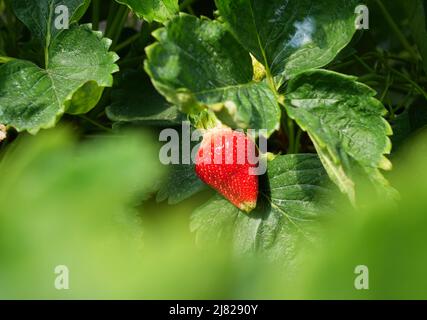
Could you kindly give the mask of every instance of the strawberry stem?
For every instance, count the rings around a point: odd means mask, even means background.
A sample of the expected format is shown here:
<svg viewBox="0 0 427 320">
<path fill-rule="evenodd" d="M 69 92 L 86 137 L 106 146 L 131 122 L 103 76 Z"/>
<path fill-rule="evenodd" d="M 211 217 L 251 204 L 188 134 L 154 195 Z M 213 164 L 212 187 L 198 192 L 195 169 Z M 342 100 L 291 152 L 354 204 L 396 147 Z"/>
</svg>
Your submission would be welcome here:
<svg viewBox="0 0 427 320">
<path fill-rule="evenodd" d="M 224 126 L 222 124 L 217 118 L 213 111 L 208 109 L 206 109 L 196 114 L 189 115 L 189 120 L 193 126 L 197 129 L 204 129 L 206 130 Z"/>
</svg>

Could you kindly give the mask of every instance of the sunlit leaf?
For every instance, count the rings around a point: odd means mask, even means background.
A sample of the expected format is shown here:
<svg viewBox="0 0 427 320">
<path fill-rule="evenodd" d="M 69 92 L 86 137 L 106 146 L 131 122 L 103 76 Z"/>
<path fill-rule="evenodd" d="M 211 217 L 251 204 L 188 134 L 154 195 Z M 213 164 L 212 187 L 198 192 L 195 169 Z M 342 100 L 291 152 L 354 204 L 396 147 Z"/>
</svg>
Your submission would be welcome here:
<svg viewBox="0 0 427 320">
<path fill-rule="evenodd" d="M 111 74 L 119 70 L 115 62 L 119 57 L 115 54 L 108 51 L 111 41 L 102 37 L 101 33 L 93 32 L 89 25 L 78 26 L 74 25 L 70 30 L 60 33 L 50 45 L 47 51 L 46 65 L 43 69 L 30 61 L 20 60 L 15 60 L 0 66 L 0 122 L 14 127 L 19 131 L 27 130 L 34 133 L 43 128 L 49 128 L 55 125 L 58 119 L 66 110 L 69 105 L 74 93 L 88 82 L 93 82 L 100 87 L 111 86 L 113 81 Z"/>
<path fill-rule="evenodd" d="M 391 163 L 383 156 L 391 151 L 391 143 L 388 137 L 392 133 L 390 126 L 383 117 L 386 111 L 381 102 L 374 98 L 375 92 L 370 88 L 356 81 L 357 78 L 323 70 L 305 72 L 290 81 L 286 90 L 286 109 L 288 113 L 310 136 L 325 167 L 331 178 L 354 203 L 356 195 L 355 184 L 359 175 L 363 174 L 379 186 L 387 186 L 387 183 L 378 169 L 391 169 Z"/>
<path fill-rule="evenodd" d="M 41 41 L 44 46 L 48 47 L 49 45 L 64 29 L 59 28 L 54 24 L 59 15 L 56 11 L 63 13 L 61 9 L 64 5 L 68 11 L 69 24 L 78 21 L 83 15 L 87 9 L 90 3 L 90 0 L 39 0 L 35 1 L 29 0 L 14 0 L 12 2 L 14 11 L 16 15 L 31 31 L 34 37 Z"/>
<path fill-rule="evenodd" d="M 252 61 L 249 54 L 243 49 L 226 29 L 218 22 L 209 20 L 205 18 L 200 19 L 189 15 L 181 15 L 168 23 L 166 27 L 156 31 L 154 35 L 158 41 L 147 49 L 146 69 L 157 89 L 172 103 L 179 106 L 183 111 L 188 112 L 198 104 L 227 111 L 235 127 L 258 129 L 267 129 L 270 134 L 279 127 L 280 111 L 274 93 L 266 83 L 252 81 L 253 75 Z"/>
<path fill-rule="evenodd" d="M 179 12 L 178 0 L 117 0 L 118 3 L 124 4 L 131 8 L 132 10 L 139 18 L 144 19 L 150 22 L 155 21 L 163 23 L 170 19 Z"/>
<path fill-rule="evenodd" d="M 350 41 L 355 31 L 355 22 L 356 16 L 354 12 L 358 2 L 351 0 L 327 0 L 322 1 L 300 0 L 215 0 L 222 18 L 243 46 L 268 68 L 273 76 L 279 76 L 278 80 L 279 84 L 283 83 L 284 78 L 289 78 L 308 69 L 321 67 L 329 63 Z"/>
</svg>

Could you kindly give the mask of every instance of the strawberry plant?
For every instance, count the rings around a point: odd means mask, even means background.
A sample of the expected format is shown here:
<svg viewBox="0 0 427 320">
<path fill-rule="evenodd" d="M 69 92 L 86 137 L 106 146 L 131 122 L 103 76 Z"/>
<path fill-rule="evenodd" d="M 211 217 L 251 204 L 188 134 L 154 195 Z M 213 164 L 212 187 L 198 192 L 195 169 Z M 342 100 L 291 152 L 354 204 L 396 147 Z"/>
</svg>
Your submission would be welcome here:
<svg viewBox="0 0 427 320">
<path fill-rule="evenodd" d="M 426 5 L 420 0 L 412 0 L 404 4 L 391 1 L 373 0 L 364 2 L 369 11 L 358 10 L 359 0 L 184 0 L 0 0 L 0 161 L 12 166 L 9 155 L 22 137 L 42 135 L 56 127 L 69 126 L 76 142 L 95 136 L 123 136 L 129 130 L 143 130 L 146 134 L 147 150 L 154 148 L 165 129 L 174 129 L 183 137 L 201 130 L 200 139 L 188 142 L 160 140 L 174 144 L 170 149 L 179 153 L 179 161 L 164 167 L 163 177 L 151 162 L 144 173 L 127 156 L 131 170 L 142 177 L 156 174 L 156 179 L 148 178 L 141 196 L 133 200 L 133 208 L 148 205 L 173 211 L 184 203 L 190 206 L 182 216 L 199 245 L 226 240 L 238 255 L 258 253 L 292 266 L 301 246 L 317 245 L 325 235 L 321 226 L 344 207 L 351 211 L 363 207 L 367 194 L 375 201 L 399 202 L 401 190 L 392 183 L 394 152 L 405 147 L 409 138 L 427 124 L 426 99 L 427 41 Z M 248 170 L 256 166 L 245 158 L 243 163 L 216 164 L 212 162 L 215 154 L 237 156 L 236 147 L 226 148 L 240 139 L 256 150 L 257 156 L 267 161 L 267 171 L 261 175 L 249 175 Z M 109 169 L 109 155 L 105 154 L 94 173 Z M 182 161 L 194 148 L 195 162 Z M 219 134 L 225 137 L 218 149 L 213 143 Z M 72 172 L 69 158 L 64 155 L 65 167 Z M 261 149 L 262 139 L 267 139 L 267 150 Z M 126 175 L 127 184 L 139 184 Z M 190 123 L 190 129 L 186 130 L 182 123 Z"/>
</svg>

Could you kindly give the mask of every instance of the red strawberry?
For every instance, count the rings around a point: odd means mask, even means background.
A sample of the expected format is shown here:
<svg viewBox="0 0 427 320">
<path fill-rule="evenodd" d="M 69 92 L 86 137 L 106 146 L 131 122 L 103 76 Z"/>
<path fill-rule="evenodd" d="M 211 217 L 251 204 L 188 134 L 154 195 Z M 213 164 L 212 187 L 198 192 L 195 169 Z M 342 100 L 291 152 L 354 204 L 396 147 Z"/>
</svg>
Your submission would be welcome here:
<svg viewBox="0 0 427 320">
<path fill-rule="evenodd" d="M 216 190 L 237 207 L 244 211 L 249 212 L 256 207 L 258 192 L 258 176 L 250 173 L 250 168 L 255 168 L 256 164 L 249 163 L 248 150 L 253 154 L 256 149 L 254 142 L 243 133 L 229 129 L 217 128 L 208 130 L 204 136 L 196 158 L 196 165 L 195 169 L 197 174 L 201 180 Z"/>
</svg>

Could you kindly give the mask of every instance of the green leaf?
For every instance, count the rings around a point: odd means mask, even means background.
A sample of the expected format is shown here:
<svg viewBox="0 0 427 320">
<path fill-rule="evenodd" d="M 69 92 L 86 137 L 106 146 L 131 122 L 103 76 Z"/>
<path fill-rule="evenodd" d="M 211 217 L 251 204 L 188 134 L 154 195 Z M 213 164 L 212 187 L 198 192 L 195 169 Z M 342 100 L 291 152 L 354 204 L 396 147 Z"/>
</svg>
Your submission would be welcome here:
<svg viewBox="0 0 427 320">
<path fill-rule="evenodd" d="M 285 95 L 286 99 L 285 105 L 289 116 L 297 122 L 301 128 L 309 134 L 323 163 L 331 178 L 339 187 L 342 191 L 348 195 L 351 201 L 355 202 L 355 181 L 360 174 L 364 174 L 378 186 L 386 186 L 387 183 L 377 168 L 390 169 L 392 164 L 383 156 L 391 151 L 391 143 L 388 137 L 392 132 L 390 126 L 382 116 L 387 112 L 381 103 L 374 98 L 375 91 L 363 84 L 357 82 L 356 78 L 325 70 L 313 70 L 300 75 L 289 82 Z"/>
<path fill-rule="evenodd" d="M 56 14 L 55 9 L 61 5 L 65 5 L 68 9 L 70 21 L 68 22 L 71 24 L 79 20 L 83 15 L 87 9 L 90 3 L 90 0 L 39 0 L 35 1 L 31 0 L 13 0 L 13 8 L 16 15 L 30 30 L 35 38 L 41 41 L 43 45 L 49 46 L 50 42 L 54 40 L 58 35 L 65 30 L 56 28 L 55 23 Z"/>
<path fill-rule="evenodd" d="M 80 114 L 84 114 L 88 112 L 96 106 L 100 99 L 102 95 L 104 88 L 98 86 L 96 82 L 90 81 L 85 84 L 79 89 L 75 92 L 73 96 L 69 106 L 66 111 L 66 113 L 75 115 Z"/>
<path fill-rule="evenodd" d="M 200 180 L 195 171 L 195 164 L 190 161 L 185 163 L 183 161 L 177 164 L 170 164 L 166 166 L 169 170 L 168 175 L 165 180 L 163 180 L 159 186 L 159 190 L 157 194 L 156 201 L 161 202 L 167 200 L 169 204 L 176 204 L 191 197 L 202 190 L 206 189 L 206 185 Z M 181 128 L 176 128 L 183 140 L 191 137 L 196 138 L 190 141 L 190 150 L 197 152 L 201 142 L 202 138 L 200 135 L 194 135 L 195 131 L 194 127 L 185 128 L 183 125 Z M 184 144 L 180 143 L 179 146 L 179 154 L 182 155 L 186 152 L 185 149 Z"/>
<path fill-rule="evenodd" d="M 317 156 L 310 154 L 278 156 L 268 164 L 268 174 L 265 183 L 261 185 L 260 197 L 257 208 L 248 215 L 238 209 L 219 195 L 195 211 L 192 216 L 191 229 L 196 232 L 197 241 L 204 243 L 214 242 L 222 240 L 232 242 L 237 254 L 256 252 L 266 252 L 272 259 L 283 259 L 289 262 L 297 255 L 299 241 L 313 241 L 316 237 L 316 227 L 322 219 L 333 213 L 333 203 L 331 197 L 334 191 L 328 185 L 329 180 Z"/>
<path fill-rule="evenodd" d="M 306 70 L 324 66 L 333 60 L 340 50 L 344 48 L 350 41 L 355 31 L 355 8 L 358 3 L 352 0 L 325 0 L 321 1 L 305 0 L 216 0 L 221 16 L 240 43 L 270 70 L 272 76 L 279 76 L 279 87 L 285 78 L 290 78 Z"/>
<path fill-rule="evenodd" d="M 108 116 L 111 120 L 119 122 L 140 122 L 144 124 L 167 125 L 171 125 L 181 123 L 182 116 L 176 107 L 170 105 L 154 88 L 147 74 L 142 70 L 136 71 L 129 71 L 122 74 L 118 81 L 118 85 L 113 88 L 112 93 L 112 103 L 106 110 Z"/>
<path fill-rule="evenodd" d="M 172 165 L 169 175 L 165 183 L 161 187 L 157 195 L 156 200 L 159 202 L 165 201 L 167 199 L 169 204 L 176 204 L 188 198 L 201 191 L 205 188 L 205 184 L 198 178 L 195 172 L 194 165 L 178 164 L 180 165 Z"/>
<path fill-rule="evenodd" d="M 164 23 L 174 17 L 179 11 L 178 0 L 116 0 L 117 2 L 128 6 L 139 18 L 147 20 L 149 22 L 156 21 L 162 23 Z"/>
<path fill-rule="evenodd" d="M 114 62 L 119 58 L 116 54 L 108 51 L 111 41 L 102 37 L 101 33 L 93 32 L 89 25 L 78 26 L 74 25 L 69 30 L 58 35 L 49 47 L 46 64 L 46 68 L 41 68 L 30 61 L 15 60 L 0 67 L 0 122 L 14 127 L 19 131 L 27 130 L 33 134 L 43 128 L 49 128 L 55 125 L 58 119 L 66 110 L 69 105 L 74 93 L 91 80 L 101 87 L 111 86 L 113 81 L 111 73 L 118 71 L 118 67 Z"/>
<path fill-rule="evenodd" d="M 167 24 L 166 28 L 159 29 L 154 34 L 158 42 L 147 48 L 148 59 L 145 64 L 146 70 L 152 79 L 155 86 L 170 102 L 178 106 L 185 112 L 191 113 L 201 105 L 207 105 L 216 111 L 227 112 L 235 127 L 258 129 L 267 129 L 269 134 L 278 128 L 280 120 L 280 109 L 276 101 L 275 94 L 264 82 L 252 82 L 253 74 L 252 62 L 249 54 L 243 49 L 226 29 L 218 22 L 182 14 Z"/>
</svg>

